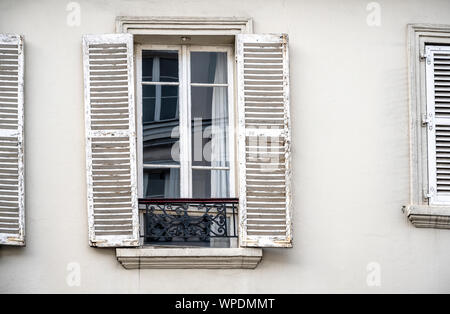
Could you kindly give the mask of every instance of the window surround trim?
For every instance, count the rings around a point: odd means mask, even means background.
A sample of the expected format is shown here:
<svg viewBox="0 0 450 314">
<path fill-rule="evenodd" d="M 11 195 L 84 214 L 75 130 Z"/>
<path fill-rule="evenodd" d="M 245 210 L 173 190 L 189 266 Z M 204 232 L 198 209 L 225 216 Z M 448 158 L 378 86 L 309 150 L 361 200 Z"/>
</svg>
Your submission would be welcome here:
<svg viewBox="0 0 450 314">
<path fill-rule="evenodd" d="M 423 125 L 423 117 L 427 112 L 425 59 L 426 53 L 426 45 L 435 45 L 450 44 L 450 25 L 434 24 L 409 24 L 407 28 L 408 38 L 408 54 L 409 103 L 409 117 L 410 163 L 410 175 L 409 204 L 403 207 L 403 211 L 415 227 L 446 229 L 450 228 L 450 204 L 446 205 L 430 205 L 428 195 L 428 160 L 427 137 L 426 129 Z"/>
<path fill-rule="evenodd" d="M 133 254 L 133 258 L 138 260 L 138 264 L 135 268 L 196 268 L 227 269 L 232 268 L 236 269 L 249 268 L 241 261 L 251 255 L 255 267 L 249 267 L 255 269 L 262 259 L 263 253 L 262 248 L 201 248 L 200 251 L 193 252 L 190 248 L 170 248 L 170 251 L 159 248 L 151 247 L 142 247 L 138 248 L 130 249 L 126 252 Z M 143 35 L 204 35 L 208 36 L 223 35 L 234 35 L 244 33 L 253 33 L 253 22 L 251 18 L 227 17 L 212 18 L 198 17 L 140 17 L 118 16 L 116 19 L 116 33 L 127 33 Z M 183 256 L 180 260 L 187 262 L 168 265 L 166 257 L 170 254 Z M 126 268 L 126 266 L 121 259 L 123 257 L 122 250 L 118 248 L 116 254 L 118 261 Z M 201 262 L 205 259 L 211 261 L 210 257 L 214 257 L 211 263 L 207 267 Z M 142 262 L 142 258 L 149 262 L 154 261 L 151 265 L 145 266 Z M 189 258 L 198 256 L 196 253 L 203 252 L 201 258 Z M 224 259 L 229 260 L 231 257 L 232 263 L 223 263 Z M 216 258 L 219 251 L 220 253 L 220 258 Z M 236 98 L 234 100 L 235 107 L 237 105 Z M 231 64 L 235 67 L 235 61 Z"/>
<path fill-rule="evenodd" d="M 163 268 L 168 269 L 249 269 L 247 270 L 255 269 L 262 260 L 262 249 L 258 248 L 196 248 L 192 247 L 180 248 L 155 247 L 148 246 L 137 248 L 116 248 L 116 257 L 119 263 L 126 269 L 159 269 Z"/>
<path fill-rule="evenodd" d="M 234 50 L 231 45 L 215 46 L 193 45 L 183 45 L 135 44 L 134 52 L 135 56 L 136 80 L 136 109 L 137 131 L 138 193 L 139 197 L 143 197 L 143 175 L 142 130 L 142 50 L 174 50 L 178 51 L 179 65 L 179 81 L 177 85 L 180 91 L 179 96 L 179 105 L 180 155 L 180 162 L 178 166 L 171 166 L 166 168 L 180 168 L 180 198 L 188 198 L 192 197 L 192 170 L 201 168 L 198 166 L 193 166 L 191 158 L 191 123 L 192 119 L 190 116 L 191 102 L 190 61 L 190 53 L 199 51 L 218 52 L 227 52 L 227 74 L 228 79 L 226 84 L 228 93 L 228 129 L 229 167 L 230 198 L 236 197 L 237 158 L 236 153 L 237 137 L 234 131 L 237 123 L 236 118 L 236 104 L 234 92 Z M 187 125 L 181 123 L 187 121 Z"/>
<path fill-rule="evenodd" d="M 143 35 L 234 35 L 242 33 L 253 33 L 253 22 L 251 18 L 247 17 L 155 17 L 133 16 L 118 16 L 116 19 L 116 33 L 127 33 Z"/>
</svg>

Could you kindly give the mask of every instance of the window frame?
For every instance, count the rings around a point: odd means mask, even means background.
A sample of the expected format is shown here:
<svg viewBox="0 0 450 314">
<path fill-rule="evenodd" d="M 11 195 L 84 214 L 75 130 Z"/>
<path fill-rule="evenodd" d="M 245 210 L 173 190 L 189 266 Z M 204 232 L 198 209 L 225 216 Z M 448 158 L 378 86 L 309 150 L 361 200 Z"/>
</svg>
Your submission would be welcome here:
<svg viewBox="0 0 450 314">
<path fill-rule="evenodd" d="M 434 54 L 442 51 L 450 54 L 450 44 L 443 45 L 425 44 L 425 58 L 426 62 L 425 79 L 426 105 L 426 110 L 424 122 L 427 129 L 427 157 L 428 161 L 427 165 L 428 173 L 428 192 L 427 196 L 429 200 L 429 205 L 439 205 L 450 206 L 450 194 L 443 195 L 438 193 L 437 180 L 438 182 L 437 165 L 436 132 L 436 125 L 443 124 L 448 125 L 450 119 L 436 117 L 435 110 L 435 75 Z"/>
<path fill-rule="evenodd" d="M 143 199 L 143 172 L 144 168 L 143 157 L 143 145 L 142 141 L 143 135 L 142 116 L 143 112 L 142 103 L 142 50 L 174 50 L 178 51 L 179 80 L 178 84 L 167 82 L 152 83 L 151 85 L 175 85 L 179 86 L 179 104 L 180 160 L 179 165 L 155 165 L 155 168 L 180 168 L 180 198 L 192 198 L 192 169 L 222 169 L 222 167 L 198 166 L 193 166 L 191 158 L 192 149 L 191 128 L 191 86 L 223 86 L 227 85 L 228 99 L 228 129 L 229 167 L 226 167 L 229 172 L 230 198 L 236 197 L 236 147 L 237 143 L 234 131 L 237 123 L 235 113 L 236 109 L 235 90 L 235 58 L 234 45 L 195 45 L 185 44 L 175 45 L 153 44 L 145 44 L 135 43 L 134 47 L 136 84 L 136 105 L 137 145 L 138 197 Z M 190 59 L 190 53 L 199 51 L 212 52 L 227 52 L 227 84 L 215 84 L 191 83 Z"/>
<path fill-rule="evenodd" d="M 431 201 L 429 190 L 430 185 L 428 172 L 429 166 L 429 146 L 427 127 L 427 107 L 426 50 L 427 46 L 450 45 L 450 25 L 416 24 L 408 24 L 409 86 L 409 134 L 410 156 L 410 179 L 409 200 L 408 205 L 403 206 L 403 211 L 415 227 L 424 228 L 437 228 L 450 229 L 450 203 L 441 204 L 437 204 Z"/>
<path fill-rule="evenodd" d="M 144 247 L 138 248 L 116 248 L 116 256 L 119 262 L 126 268 L 168 268 L 167 263 L 171 261 L 176 261 L 178 266 L 171 266 L 175 268 L 195 268 L 204 269 L 207 262 L 208 268 L 227 269 L 256 268 L 262 258 L 263 252 L 262 248 L 251 248 L 241 247 L 238 241 L 238 248 L 203 248 L 199 249 L 175 248 Z M 233 37 L 233 45 L 236 34 L 253 34 L 253 21 L 251 17 L 189 17 L 117 16 L 115 33 L 126 33 L 145 37 L 154 35 L 159 36 L 190 36 L 202 35 L 212 39 L 215 43 L 229 37 Z M 237 107 L 237 95 L 232 99 Z M 239 124 L 235 120 L 235 128 Z M 136 267 L 136 260 L 140 261 Z M 237 116 L 236 110 L 232 113 Z M 238 162 L 235 167 L 240 167 Z M 235 61 L 232 66 L 236 66 Z M 237 157 L 235 152 L 235 161 Z"/>
</svg>

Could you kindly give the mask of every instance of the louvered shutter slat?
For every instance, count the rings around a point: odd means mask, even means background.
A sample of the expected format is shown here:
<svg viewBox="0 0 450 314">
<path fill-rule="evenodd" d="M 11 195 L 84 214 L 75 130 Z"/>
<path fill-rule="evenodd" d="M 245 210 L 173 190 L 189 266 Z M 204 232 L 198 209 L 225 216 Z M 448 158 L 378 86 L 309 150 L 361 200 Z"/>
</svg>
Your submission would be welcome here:
<svg viewBox="0 0 450 314">
<path fill-rule="evenodd" d="M 86 124 L 86 139 L 88 191 L 89 237 L 91 246 L 106 247 L 137 246 L 139 242 L 136 167 L 136 140 L 133 72 L 133 37 L 129 34 L 112 34 L 110 35 L 86 35 L 83 39 L 85 86 Z"/>
<path fill-rule="evenodd" d="M 21 246 L 25 245 L 25 223 L 24 200 L 24 131 L 23 127 L 24 115 L 23 101 L 24 69 L 23 37 L 19 35 L 6 35 L 0 34 L 0 244 Z"/>
<path fill-rule="evenodd" d="M 288 42 L 287 35 L 255 35 L 244 34 L 236 36 L 238 84 L 239 136 L 240 200 L 240 240 L 241 246 L 254 247 L 292 247 L 291 225 L 290 164 L 289 85 L 288 54 Z"/>
</svg>

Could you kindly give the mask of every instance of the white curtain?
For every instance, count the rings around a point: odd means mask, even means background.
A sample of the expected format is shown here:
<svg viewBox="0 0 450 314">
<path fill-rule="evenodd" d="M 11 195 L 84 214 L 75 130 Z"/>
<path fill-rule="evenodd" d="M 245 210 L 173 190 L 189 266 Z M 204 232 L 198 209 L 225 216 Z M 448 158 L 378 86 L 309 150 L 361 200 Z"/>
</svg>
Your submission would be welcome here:
<svg viewBox="0 0 450 314">
<path fill-rule="evenodd" d="M 167 198 L 174 198 L 179 197 L 180 189 L 180 173 L 179 169 L 175 168 L 171 168 L 168 176 L 165 177 L 164 193 L 164 197 Z"/>
<path fill-rule="evenodd" d="M 146 172 L 144 172 L 144 176 L 143 183 L 144 184 L 143 191 L 143 196 L 146 197 L 148 196 L 148 188 L 149 174 Z"/>
<path fill-rule="evenodd" d="M 212 116 L 211 165 L 213 167 L 226 167 L 228 159 L 228 114 L 227 91 L 227 87 L 214 87 L 212 99 Z M 229 170 L 211 170 L 211 197 L 216 198 L 225 197 L 229 196 Z M 226 53 L 216 53 L 216 65 L 214 83 L 224 83 L 227 71 L 227 58 Z"/>
</svg>

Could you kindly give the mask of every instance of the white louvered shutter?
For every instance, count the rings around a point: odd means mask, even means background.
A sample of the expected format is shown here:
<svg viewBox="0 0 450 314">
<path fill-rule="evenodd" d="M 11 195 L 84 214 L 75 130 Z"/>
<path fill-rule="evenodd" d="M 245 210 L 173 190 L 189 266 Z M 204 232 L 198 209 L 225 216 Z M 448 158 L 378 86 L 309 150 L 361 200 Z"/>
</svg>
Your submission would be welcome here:
<svg viewBox="0 0 450 314">
<path fill-rule="evenodd" d="M 291 216 L 290 164 L 289 72 L 288 39 L 286 34 L 272 35 L 241 34 L 236 36 L 236 46 L 238 81 L 239 141 L 239 173 L 240 187 L 239 194 L 240 204 L 239 208 L 240 220 L 240 245 L 248 247 L 292 247 Z"/>
<path fill-rule="evenodd" d="M 105 34 L 103 35 L 84 35 L 83 40 L 83 50 L 85 93 L 85 112 L 88 203 L 89 233 L 90 245 L 100 247 L 123 247 L 138 246 L 139 240 L 138 207 L 136 169 L 136 143 L 133 62 L 133 38 L 131 34 Z"/>
<path fill-rule="evenodd" d="M 427 106 L 427 113 L 425 119 L 428 137 L 428 164 L 429 186 L 428 196 L 431 204 L 441 205 L 450 204 L 450 46 L 426 46 L 426 84 Z"/>
<path fill-rule="evenodd" d="M 24 85 L 24 66 L 23 37 L 19 35 L 6 35 L 0 34 L 0 244 L 21 246 L 25 246 L 24 173 L 24 95 L 23 91 Z"/>
</svg>

